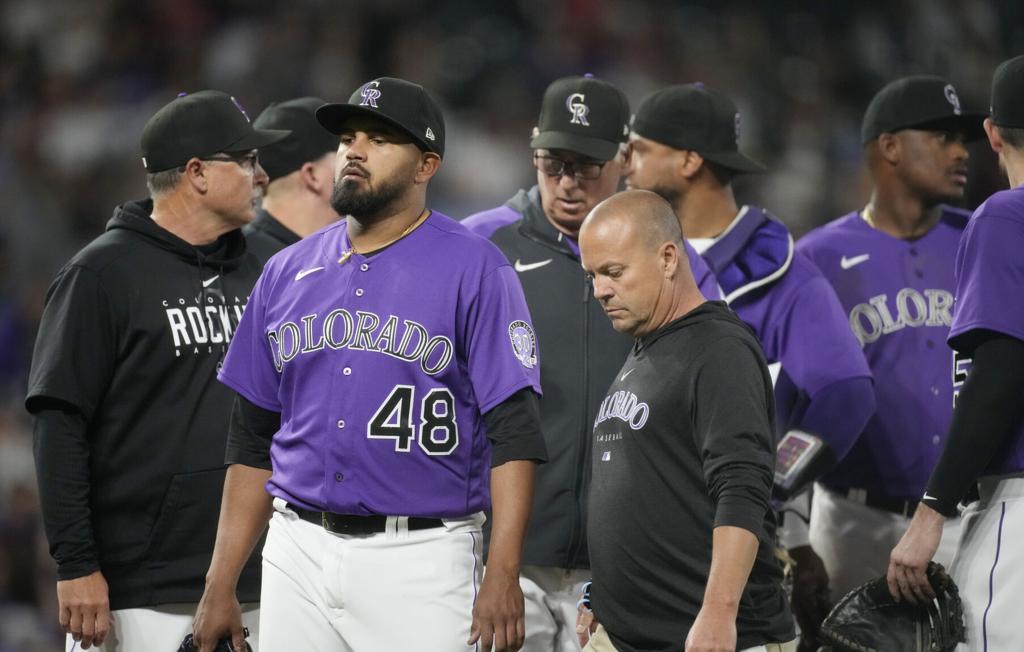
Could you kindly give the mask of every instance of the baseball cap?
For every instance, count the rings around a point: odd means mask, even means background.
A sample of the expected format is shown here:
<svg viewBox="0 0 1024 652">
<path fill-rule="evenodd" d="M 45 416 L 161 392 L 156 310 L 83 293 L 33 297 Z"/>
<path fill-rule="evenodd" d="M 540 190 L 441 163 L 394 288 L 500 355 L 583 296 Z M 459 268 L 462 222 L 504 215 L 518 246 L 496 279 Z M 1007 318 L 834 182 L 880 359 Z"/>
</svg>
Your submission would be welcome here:
<svg viewBox="0 0 1024 652">
<path fill-rule="evenodd" d="M 991 100 L 991 120 L 998 126 L 1010 128 L 1024 128 L 1024 54 L 1003 62 L 996 70 L 993 77 Z"/>
<path fill-rule="evenodd" d="M 929 75 L 918 75 L 901 78 L 891 82 L 881 89 L 870 102 L 864 116 L 861 131 L 862 143 L 867 144 L 882 134 L 894 132 L 904 129 L 932 127 L 962 130 L 970 141 L 984 136 L 983 125 L 984 115 L 979 113 L 964 113 L 959 98 L 953 85 L 941 77 Z"/>
<path fill-rule="evenodd" d="M 253 127 L 260 129 L 285 129 L 291 132 L 289 136 L 259 151 L 259 160 L 271 181 L 289 174 L 299 169 L 307 162 L 316 160 L 337 148 L 338 142 L 337 137 L 324 129 L 318 122 L 315 115 L 317 109 L 327 102 L 319 97 L 302 97 L 278 103 L 272 103 L 254 120 Z"/>
<path fill-rule="evenodd" d="M 321 125 L 333 134 L 339 134 L 346 119 L 355 115 L 372 116 L 406 132 L 422 150 L 436 153 L 443 158 L 445 139 L 445 125 L 440 107 L 422 86 L 405 80 L 387 77 L 381 77 L 366 83 L 353 92 L 347 103 L 336 103 L 326 104 L 317 109 L 316 116 Z"/>
<path fill-rule="evenodd" d="M 627 99 L 623 92 L 608 82 L 589 76 L 575 76 L 558 79 L 550 84 L 544 94 L 536 132 L 530 143 L 531 148 L 563 149 L 602 161 L 608 161 L 615 157 L 621 143 L 625 142 L 628 137 L 629 108 Z"/>
<path fill-rule="evenodd" d="M 765 167 L 741 153 L 738 148 L 740 115 L 733 101 L 723 93 L 698 83 L 670 86 L 656 91 L 644 99 L 633 118 L 632 130 L 638 135 L 678 149 L 695 151 L 705 159 L 737 172 L 764 172 Z"/>
<path fill-rule="evenodd" d="M 200 157 L 220 152 L 240 152 L 261 148 L 287 137 L 290 131 L 254 129 L 242 105 L 232 96 L 218 90 L 204 90 L 190 94 L 182 94 L 159 110 L 145 125 L 141 139 L 144 168 L 151 173 L 182 166 L 192 157 Z"/>
</svg>

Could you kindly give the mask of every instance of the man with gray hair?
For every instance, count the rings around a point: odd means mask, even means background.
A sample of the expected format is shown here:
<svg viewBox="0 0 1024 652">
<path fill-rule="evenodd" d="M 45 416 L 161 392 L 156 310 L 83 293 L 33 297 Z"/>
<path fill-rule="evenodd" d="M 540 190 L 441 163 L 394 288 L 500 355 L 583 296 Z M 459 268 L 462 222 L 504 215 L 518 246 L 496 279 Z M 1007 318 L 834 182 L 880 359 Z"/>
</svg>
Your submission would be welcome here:
<svg viewBox="0 0 1024 652">
<path fill-rule="evenodd" d="M 83 249 L 60 272 L 48 291 L 32 362 L 25 407 L 35 416 L 35 453 L 41 503 L 51 553 L 57 563 L 59 618 L 69 649 L 171 650 L 189 632 L 212 553 L 225 474 L 224 457 L 232 395 L 215 377 L 259 272 L 259 262 L 247 251 L 240 227 L 251 221 L 267 178 L 257 160 L 257 149 L 288 136 L 288 131 L 255 130 L 236 99 L 219 91 L 202 91 L 173 99 L 150 119 L 142 134 L 143 163 L 151 198 L 118 206 L 104 233 Z M 249 558 L 237 588 L 247 626 L 256 634 L 260 579 L 259 555 Z"/>
</svg>

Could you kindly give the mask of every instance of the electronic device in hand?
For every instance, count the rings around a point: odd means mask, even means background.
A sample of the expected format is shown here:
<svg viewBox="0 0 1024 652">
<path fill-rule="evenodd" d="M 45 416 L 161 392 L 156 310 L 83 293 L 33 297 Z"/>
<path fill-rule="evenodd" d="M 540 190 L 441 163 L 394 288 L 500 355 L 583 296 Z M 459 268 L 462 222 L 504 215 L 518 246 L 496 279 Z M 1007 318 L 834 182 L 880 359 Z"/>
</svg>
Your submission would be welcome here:
<svg viewBox="0 0 1024 652">
<path fill-rule="evenodd" d="M 783 500 L 787 500 L 801 491 L 832 463 L 833 457 L 829 448 L 821 438 L 803 431 L 791 430 L 782 438 L 777 448 L 774 478 L 774 495 Z"/>
</svg>

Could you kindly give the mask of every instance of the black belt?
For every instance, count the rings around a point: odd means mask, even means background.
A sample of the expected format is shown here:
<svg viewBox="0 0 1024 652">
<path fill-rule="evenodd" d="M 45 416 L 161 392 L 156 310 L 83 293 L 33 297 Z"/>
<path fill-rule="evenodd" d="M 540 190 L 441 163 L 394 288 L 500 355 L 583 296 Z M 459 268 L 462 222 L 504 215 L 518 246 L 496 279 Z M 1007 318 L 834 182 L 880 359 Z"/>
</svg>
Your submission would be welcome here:
<svg viewBox="0 0 1024 652">
<path fill-rule="evenodd" d="M 893 497 L 861 489 L 846 489 L 825 487 L 830 491 L 855 502 L 888 512 L 901 515 L 909 518 L 913 516 L 919 503 L 917 499 L 906 499 Z"/>
<path fill-rule="evenodd" d="M 348 515 L 306 510 L 289 503 L 288 507 L 302 519 L 308 522 L 321 526 L 332 533 L 352 535 L 364 535 L 385 532 L 388 516 L 384 515 Z M 407 530 L 419 530 L 436 528 L 444 526 L 442 519 L 418 517 L 408 517 Z"/>
</svg>

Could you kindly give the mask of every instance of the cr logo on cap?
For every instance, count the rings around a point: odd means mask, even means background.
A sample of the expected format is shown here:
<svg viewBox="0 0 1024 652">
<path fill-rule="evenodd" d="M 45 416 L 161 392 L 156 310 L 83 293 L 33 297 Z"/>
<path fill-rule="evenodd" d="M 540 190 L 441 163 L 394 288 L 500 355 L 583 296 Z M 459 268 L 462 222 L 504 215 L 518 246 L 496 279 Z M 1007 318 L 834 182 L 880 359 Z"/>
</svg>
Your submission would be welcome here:
<svg viewBox="0 0 1024 652">
<path fill-rule="evenodd" d="M 954 111 L 954 114 L 959 115 L 962 113 L 960 102 L 956 92 L 954 88 L 951 84 L 947 84 L 943 89 L 945 97 L 953 107 Z"/>
<path fill-rule="evenodd" d="M 584 126 L 590 126 L 587 117 L 589 111 L 589 107 L 584 102 L 585 97 L 583 93 L 573 93 L 566 98 L 566 106 L 572 116 L 569 124 L 580 124 Z"/>
<path fill-rule="evenodd" d="M 375 108 L 379 108 L 376 100 L 381 97 L 381 93 L 377 86 L 379 86 L 379 81 L 374 81 L 367 83 L 361 90 L 362 101 L 360 102 L 360 106 L 369 106 Z"/>
</svg>

